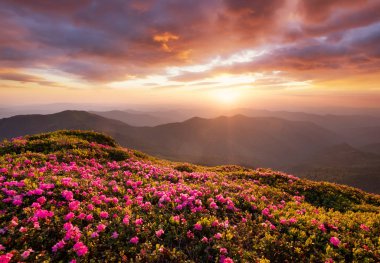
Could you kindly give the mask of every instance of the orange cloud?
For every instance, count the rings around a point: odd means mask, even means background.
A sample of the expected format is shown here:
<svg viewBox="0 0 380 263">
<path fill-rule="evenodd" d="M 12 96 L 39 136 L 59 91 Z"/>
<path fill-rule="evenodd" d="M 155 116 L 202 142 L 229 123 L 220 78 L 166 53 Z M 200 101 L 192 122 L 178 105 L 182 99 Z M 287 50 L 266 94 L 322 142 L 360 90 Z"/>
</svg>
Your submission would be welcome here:
<svg viewBox="0 0 380 263">
<path fill-rule="evenodd" d="M 169 32 L 164 32 L 166 33 L 154 35 L 153 38 L 154 41 L 159 43 L 161 44 L 161 48 L 166 52 L 171 52 L 172 50 L 173 49 L 169 47 L 168 42 L 172 40 L 178 40 L 179 38 L 180 37 Z"/>
<path fill-rule="evenodd" d="M 177 58 L 184 61 L 189 61 L 190 56 L 192 52 L 192 50 L 190 49 L 182 51 L 181 51 L 177 54 Z"/>
</svg>

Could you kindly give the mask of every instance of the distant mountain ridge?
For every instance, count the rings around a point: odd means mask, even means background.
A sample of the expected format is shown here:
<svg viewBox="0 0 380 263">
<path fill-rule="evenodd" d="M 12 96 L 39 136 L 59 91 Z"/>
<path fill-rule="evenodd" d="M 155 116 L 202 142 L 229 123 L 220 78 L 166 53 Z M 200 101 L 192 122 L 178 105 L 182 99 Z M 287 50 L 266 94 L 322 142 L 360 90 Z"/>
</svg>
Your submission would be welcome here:
<svg viewBox="0 0 380 263">
<path fill-rule="evenodd" d="M 44 132 L 48 132 L 63 129 L 94 129 L 98 130 L 111 131 L 110 126 L 113 129 L 129 127 L 131 126 L 119 121 L 112 120 L 93 114 L 83 111 L 72 111 L 68 110 L 57 113 L 44 115 L 40 114 L 26 115 L 19 115 L 7 118 L 0 119 L 0 138 L 2 139 Z"/>
<path fill-rule="evenodd" d="M 0 137 L 5 138 L 41 132 L 47 132 L 60 129 L 74 129 L 93 130 L 107 133 L 115 137 L 122 145 L 131 147 L 167 158 L 210 164 L 231 163 L 244 164 L 252 166 L 279 166 L 287 164 L 326 146 L 339 142 L 339 137 L 333 133 L 318 126 L 313 123 L 290 121 L 269 117 L 251 118 L 241 115 L 230 117 L 220 117 L 212 119 L 207 119 L 196 117 L 180 123 L 173 123 L 161 125 L 154 127 L 134 127 L 119 121 L 109 119 L 83 111 L 66 111 L 48 115 L 31 115 L 17 116 L 0 120 Z"/>
<path fill-rule="evenodd" d="M 147 126 L 152 127 L 168 123 L 178 122 L 182 122 L 194 116 L 200 116 L 213 119 L 221 115 L 232 117 L 236 115 L 242 115 L 255 118 L 260 117 L 273 117 L 293 121 L 304 121 L 311 122 L 331 131 L 339 134 L 344 141 L 348 142 L 354 146 L 358 147 L 375 142 L 380 143 L 380 116 L 376 115 L 347 115 L 325 114 L 320 114 L 300 112 L 284 111 L 276 111 L 239 108 L 223 112 L 213 111 L 215 112 L 187 111 L 173 111 L 143 112 L 127 110 L 123 111 L 91 112 L 101 116 L 112 119 L 118 120 L 133 126 Z"/>
<path fill-rule="evenodd" d="M 148 113 L 137 113 L 125 111 L 115 110 L 111 111 L 91 111 L 89 112 L 106 118 L 107 118 L 121 121 L 125 123 L 130 125 L 139 127 L 148 126 L 156 126 L 161 124 L 168 123 L 174 121 L 170 118 L 167 118 L 154 116 Z"/>
<path fill-rule="evenodd" d="M 182 160 L 213 165 L 224 163 L 233 163 L 254 166 L 274 166 L 279 167 L 283 164 L 287 164 L 325 146 L 339 142 L 338 136 L 312 123 L 288 121 L 276 118 L 251 118 L 241 115 L 230 117 L 220 117 L 212 119 L 207 119 L 196 117 L 183 122 L 162 125 L 140 131 L 139 136 L 146 138 L 151 138 L 152 148 L 160 150 L 154 153 L 168 157 L 177 156 Z M 147 148 L 141 150 L 148 151 L 152 150 Z"/>
<path fill-rule="evenodd" d="M 363 175 L 360 184 L 350 179 L 349 184 L 373 191 L 373 181 L 379 186 L 380 167 L 374 165 L 379 155 L 375 153 L 368 153 L 364 150 L 355 148 L 345 143 L 346 137 L 312 122 L 304 121 L 294 121 L 273 117 L 248 117 L 241 114 L 229 117 L 225 116 L 210 119 L 195 117 L 182 122 L 164 124 L 153 127 L 135 127 L 120 121 L 107 118 L 91 113 L 83 111 L 64 111 L 56 114 L 40 115 L 23 115 L 0 119 L 0 139 L 64 129 L 74 130 L 92 130 L 106 133 L 114 137 L 121 145 L 143 151 L 156 156 L 178 161 L 185 161 L 208 165 L 231 164 L 245 165 L 251 167 L 269 167 L 295 173 L 295 174 L 319 180 L 319 171 L 328 168 L 330 172 L 342 171 L 337 180 L 337 174 L 330 178 L 325 174 L 321 177 L 345 183 L 345 175 L 355 171 L 354 176 L 356 179 L 362 170 L 371 175 L 369 181 Z M 349 156 L 350 149 L 355 153 Z M 318 171 L 311 175 L 310 171 Z M 354 168 L 353 163 L 357 164 Z"/>
</svg>

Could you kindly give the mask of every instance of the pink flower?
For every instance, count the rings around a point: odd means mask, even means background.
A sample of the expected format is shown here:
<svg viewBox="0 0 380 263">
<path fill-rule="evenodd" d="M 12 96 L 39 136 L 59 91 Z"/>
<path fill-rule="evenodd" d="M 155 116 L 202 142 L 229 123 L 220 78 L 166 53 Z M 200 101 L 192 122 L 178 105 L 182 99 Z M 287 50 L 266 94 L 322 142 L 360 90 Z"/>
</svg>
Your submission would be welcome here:
<svg viewBox="0 0 380 263">
<path fill-rule="evenodd" d="M 78 210 L 80 206 L 80 202 L 78 201 L 73 201 L 69 203 L 69 209 L 72 211 Z"/>
<path fill-rule="evenodd" d="M 326 228 L 325 228 L 324 224 L 320 224 L 318 227 L 318 230 L 319 228 L 322 232 L 326 232 Z"/>
<path fill-rule="evenodd" d="M 71 191 L 65 190 L 63 191 L 62 192 L 62 196 L 68 201 L 72 201 L 73 199 L 73 193 Z"/>
<path fill-rule="evenodd" d="M 33 226 L 35 229 L 40 229 L 40 226 L 39 222 L 35 222 L 34 221 Z"/>
<path fill-rule="evenodd" d="M 130 240 L 130 244 L 131 243 L 136 245 L 139 241 L 139 239 L 136 235 L 134 238 L 133 236 Z"/>
<path fill-rule="evenodd" d="M 197 222 L 194 226 L 194 229 L 198 231 L 201 231 L 202 229 L 202 225 L 198 223 Z"/>
<path fill-rule="evenodd" d="M 69 229 L 65 235 L 65 240 L 69 240 L 71 239 L 75 241 L 78 241 L 80 239 L 81 235 L 81 233 L 78 227 L 75 226 L 74 228 L 74 226 L 70 229 Z"/>
<path fill-rule="evenodd" d="M 69 222 L 68 222 L 64 224 L 64 229 L 67 231 L 73 228 L 73 225 Z"/>
<path fill-rule="evenodd" d="M 42 196 L 38 198 L 37 201 L 38 203 L 43 204 L 46 202 L 46 198 L 43 196 Z"/>
<path fill-rule="evenodd" d="M 65 245 L 66 244 L 64 240 L 61 240 L 52 247 L 52 250 L 54 253 L 58 251 L 58 249 L 62 249 Z"/>
<path fill-rule="evenodd" d="M 5 248 L 1 243 L 0 246 L 0 251 L 5 250 Z"/>
<path fill-rule="evenodd" d="M 123 223 L 126 225 L 129 225 L 129 215 L 125 215 L 123 219 Z"/>
<path fill-rule="evenodd" d="M 13 201 L 12 203 L 17 206 L 23 205 L 22 204 L 23 197 L 21 195 L 17 195 L 13 197 Z"/>
<path fill-rule="evenodd" d="M 266 208 L 262 210 L 262 215 L 269 217 L 271 216 L 270 211 L 268 208 Z"/>
<path fill-rule="evenodd" d="M 370 228 L 364 224 L 362 224 L 361 223 L 360 228 L 365 231 L 370 231 Z"/>
<path fill-rule="evenodd" d="M 214 236 L 215 239 L 220 239 L 222 236 L 222 234 L 220 233 L 216 233 Z"/>
<path fill-rule="evenodd" d="M 86 214 L 82 213 L 81 213 L 76 217 L 82 220 L 86 218 Z"/>
<path fill-rule="evenodd" d="M 36 210 L 35 217 L 36 217 L 41 219 L 49 217 L 51 217 L 55 214 L 51 211 L 45 210 L 38 210 L 37 212 Z"/>
<path fill-rule="evenodd" d="M 210 204 L 210 208 L 213 209 L 218 209 L 218 207 L 216 203 L 215 202 L 211 202 Z"/>
<path fill-rule="evenodd" d="M 97 227 L 97 231 L 100 232 L 104 231 L 106 229 L 106 225 L 102 224 L 99 224 Z"/>
<path fill-rule="evenodd" d="M 23 258 L 24 259 L 28 258 L 31 252 L 35 252 L 31 249 L 29 249 L 25 251 L 21 254 L 22 259 Z"/>
<path fill-rule="evenodd" d="M 75 217 L 75 214 L 72 212 L 70 212 L 64 217 L 65 221 L 68 221 Z"/>
<path fill-rule="evenodd" d="M 228 258 L 224 258 L 222 262 L 223 263 L 234 263 L 234 262 L 231 258 L 227 257 Z"/>
<path fill-rule="evenodd" d="M 6 263 L 10 262 L 10 261 L 13 256 L 13 254 L 11 253 L 6 253 L 8 254 L 0 255 L 0 262 L 2 263 Z"/>
<path fill-rule="evenodd" d="M 219 224 L 218 220 L 216 220 L 212 222 L 212 226 L 214 227 L 218 227 L 219 225 Z"/>
<path fill-rule="evenodd" d="M 338 247 L 341 241 L 336 237 L 331 237 L 330 239 L 330 243 L 335 246 Z"/>
<path fill-rule="evenodd" d="M 314 219 L 312 219 L 311 222 L 313 225 L 317 225 L 319 223 L 318 220 Z"/>
<path fill-rule="evenodd" d="M 18 226 L 19 222 L 18 224 L 18 218 L 17 217 L 13 217 L 11 221 L 11 225 L 14 226 Z M 37 214 L 38 213 L 35 213 L 35 217 Z"/>
<path fill-rule="evenodd" d="M 208 243 L 208 238 L 207 237 L 203 237 L 201 240 L 202 243 Z"/>
<path fill-rule="evenodd" d="M 100 217 L 104 219 L 108 218 L 109 216 L 108 212 L 104 211 L 100 212 Z"/>
<path fill-rule="evenodd" d="M 155 233 L 158 238 L 160 238 L 163 233 L 164 235 L 164 231 L 165 230 L 161 229 L 155 232 Z"/>
<path fill-rule="evenodd" d="M 32 203 L 31 207 L 39 209 L 41 208 L 41 204 L 37 202 L 33 202 L 35 203 Z"/>
<path fill-rule="evenodd" d="M 118 238 L 119 234 L 115 231 L 115 233 L 114 231 L 111 237 L 115 239 Z"/>
<path fill-rule="evenodd" d="M 143 223 L 143 219 L 140 218 L 135 220 L 135 225 L 142 225 Z"/>
<path fill-rule="evenodd" d="M 83 256 L 88 253 L 88 249 L 87 246 L 85 246 L 82 242 L 78 242 L 73 246 L 73 250 L 77 253 L 78 256 Z"/>
<path fill-rule="evenodd" d="M 187 232 L 187 236 L 189 239 L 193 239 L 194 237 L 194 232 L 193 234 L 190 230 Z"/>
<path fill-rule="evenodd" d="M 86 217 L 87 222 L 88 221 L 92 221 L 93 219 L 93 215 L 92 214 L 88 214 Z"/>
<path fill-rule="evenodd" d="M 94 232 L 91 234 L 91 238 L 95 238 L 100 236 L 99 235 L 97 232 Z"/>
</svg>

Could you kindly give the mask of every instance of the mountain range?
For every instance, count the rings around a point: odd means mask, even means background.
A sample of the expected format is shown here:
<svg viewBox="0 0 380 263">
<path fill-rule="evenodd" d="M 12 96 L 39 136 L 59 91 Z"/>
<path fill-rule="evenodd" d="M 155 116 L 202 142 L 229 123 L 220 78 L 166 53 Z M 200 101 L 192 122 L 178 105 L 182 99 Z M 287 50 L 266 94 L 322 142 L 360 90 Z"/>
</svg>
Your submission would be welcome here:
<svg viewBox="0 0 380 263">
<path fill-rule="evenodd" d="M 14 137 L 63 129 L 76 130 L 92 130 L 106 133 L 112 136 L 123 146 L 136 149 L 159 157 L 177 161 L 183 161 L 206 165 L 236 164 L 251 167 L 269 167 L 316 180 L 332 181 L 350 185 L 372 192 L 380 193 L 380 156 L 379 152 L 380 138 L 378 131 L 380 126 L 380 118 L 369 116 L 355 116 L 321 115 L 301 113 L 258 111 L 241 110 L 245 115 L 229 112 L 230 116 L 223 116 L 215 118 L 206 118 L 194 117 L 184 121 L 155 125 L 165 121 L 170 121 L 169 117 L 153 115 L 145 113 L 131 113 L 120 111 L 97 112 L 97 114 L 84 111 L 66 111 L 45 115 L 22 115 L 0 119 L 0 139 L 8 139 Z M 176 116 L 171 119 L 177 119 L 181 116 Z"/>
</svg>

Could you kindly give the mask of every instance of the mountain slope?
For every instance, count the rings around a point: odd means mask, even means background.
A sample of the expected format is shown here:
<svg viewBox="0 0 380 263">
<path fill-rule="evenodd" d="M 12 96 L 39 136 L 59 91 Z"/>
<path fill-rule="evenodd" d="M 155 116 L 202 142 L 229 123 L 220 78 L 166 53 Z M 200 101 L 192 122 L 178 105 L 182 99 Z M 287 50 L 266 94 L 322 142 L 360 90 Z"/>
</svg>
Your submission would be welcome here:
<svg viewBox="0 0 380 263">
<path fill-rule="evenodd" d="M 82 262 L 137 262 L 362 262 L 380 262 L 378 238 L 380 227 L 380 197 L 352 188 L 328 183 L 314 182 L 270 170 L 253 170 L 236 166 L 206 167 L 168 162 L 150 157 L 142 153 L 119 147 L 110 137 L 92 132 L 62 131 L 14 139 L 0 144 L 0 221 L 1 237 L 0 262 L 68 262 L 74 260 Z"/>
<path fill-rule="evenodd" d="M 130 125 L 139 127 L 148 126 L 155 126 L 166 123 L 170 122 L 170 119 L 162 117 L 162 118 L 154 116 L 149 114 L 139 113 L 134 113 L 123 111 L 114 110 L 112 111 L 106 111 L 102 112 L 98 111 L 90 112 L 97 115 L 107 118 L 121 121 L 125 123 Z"/>
<path fill-rule="evenodd" d="M 352 130 L 351 134 L 350 135 L 355 144 L 361 147 L 362 147 L 369 144 L 380 143 L 380 125 L 375 126 L 375 125 L 371 126 L 370 126 L 359 128 Z"/>
<path fill-rule="evenodd" d="M 156 127 L 140 130 L 138 136 L 150 141 L 151 145 L 131 145 L 131 146 L 150 153 L 173 159 L 208 164 L 223 164 L 234 163 L 252 166 L 264 166 L 277 167 L 298 161 L 314 152 L 332 144 L 339 142 L 338 136 L 314 124 L 305 122 L 295 122 L 274 118 L 249 118 L 241 115 L 230 117 L 221 117 L 213 119 L 193 118 L 185 122 L 162 125 Z"/>
<path fill-rule="evenodd" d="M 340 132 L 344 129 L 349 129 L 363 127 L 368 127 L 380 124 L 380 117 L 376 116 L 366 115 L 346 115 L 324 114 L 317 114 L 301 112 L 279 111 L 258 110 L 248 109 L 235 109 L 232 114 L 243 114 L 247 116 L 256 117 L 274 117 L 281 118 L 289 120 L 298 121 L 309 121 L 319 125 L 335 131 Z"/>
<path fill-rule="evenodd" d="M 331 181 L 345 184 L 360 188 L 370 192 L 380 193 L 380 155 L 372 153 L 361 151 L 346 144 L 340 144 L 327 148 L 313 156 L 308 160 L 294 167 L 287 169 L 286 170 L 299 176 L 314 180 L 323 181 Z"/>
<path fill-rule="evenodd" d="M 340 115 L 328 114 L 322 115 L 309 113 L 299 112 L 275 111 L 244 109 L 236 109 L 230 114 L 235 114 L 240 113 L 252 117 L 274 117 L 294 121 L 306 121 L 311 122 L 341 135 L 347 142 L 356 146 L 362 146 L 363 144 L 367 144 L 375 142 L 380 142 L 379 133 L 380 121 L 380 117 L 367 115 Z"/>
<path fill-rule="evenodd" d="M 74 129 L 93 130 L 108 132 L 112 132 L 119 130 L 128 129 L 130 126 L 119 121 L 109 119 L 83 111 L 64 111 L 59 113 L 43 115 L 36 114 L 34 115 L 20 115 L 8 118 L 0 119 L 0 138 L 8 138 L 25 135 L 58 130 L 63 129 Z"/>
<path fill-rule="evenodd" d="M 372 144 L 368 144 L 361 147 L 360 150 L 361 150 L 365 152 L 374 153 L 380 155 L 380 143 L 370 143 Z"/>
</svg>

